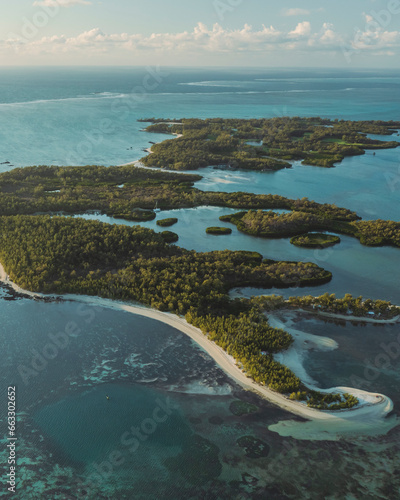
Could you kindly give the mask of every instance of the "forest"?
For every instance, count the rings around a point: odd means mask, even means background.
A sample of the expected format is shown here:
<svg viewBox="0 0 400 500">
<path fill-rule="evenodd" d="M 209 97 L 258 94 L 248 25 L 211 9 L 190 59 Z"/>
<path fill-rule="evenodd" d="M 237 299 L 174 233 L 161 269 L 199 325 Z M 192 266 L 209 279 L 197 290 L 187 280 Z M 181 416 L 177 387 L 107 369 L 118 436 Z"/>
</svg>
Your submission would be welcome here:
<svg viewBox="0 0 400 500">
<path fill-rule="evenodd" d="M 169 172 L 149 170 L 132 166 L 118 167 L 104 167 L 96 166 L 74 167 L 36 166 L 34 167 L 20 168 L 0 174 L 0 215 L 8 215 L 46 213 L 59 213 L 74 214 L 95 210 L 107 215 L 130 220 L 150 220 L 155 217 L 154 209 L 156 205 L 162 210 L 178 208 L 188 208 L 208 205 L 244 209 L 286 209 L 321 214 L 340 220 L 355 220 L 359 218 L 353 211 L 330 204 L 320 204 L 305 198 L 293 200 L 277 195 L 259 195 L 243 192 L 228 193 L 224 192 L 201 191 L 193 187 L 194 182 L 200 180 L 201 176 Z M 144 210 L 148 212 L 139 213 Z"/>
<path fill-rule="evenodd" d="M 356 220 L 350 221 L 340 220 L 329 214 L 310 213 L 299 211 L 293 211 L 289 213 L 279 213 L 271 211 L 250 210 L 220 217 L 220 221 L 230 222 L 236 225 L 239 231 L 255 236 L 267 238 L 277 238 L 294 237 L 304 234 L 310 239 L 313 233 L 307 235 L 311 231 L 320 230 L 331 231 L 357 238 L 364 246 L 391 246 L 400 247 L 400 222 L 380 220 L 364 221 Z"/>
<path fill-rule="evenodd" d="M 314 285 L 329 282 L 332 274 L 312 263 L 280 262 L 264 260 L 259 253 L 240 251 L 221 251 L 198 253 L 167 244 L 161 236 L 151 230 L 137 226 L 131 227 L 105 224 L 78 218 L 41 216 L 0 216 L 0 259 L 12 280 L 24 288 L 42 293 L 74 293 L 99 296 L 114 299 L 137 301 L 161 310 L 183 315 L 235 358 L 253 379 L 283 393 L 292 393 L 303 388 L 299 379 L 287 368 L 274 361 L 273 354 L 290 346 L 293 340 L 287 332 L 270 327 L 260 307 L 245 299 L 230 299 L 228 293 L 231 288 L 239 286 L 282 287 L 297 285 Z"/>
<path fill-rule="evenodd" d="M 197 119 L 183 119 L 179 121 L 148 119 L 151 124 L 145 130 L 149 132 L 180 135 L 176 140 L 167 140 L 152 146 L 150 155 L 140 159 L 146 166 L 174 170 L 194 170 L 210 166 L 225 168 L 262 171 L 275 170 L 292 167 L 289 161 L 300 161 L 304 164 L 322 167 L 332 167 L 346 157 L 366 154 L 366 150 L 374 149 L 397 148 L 400 142 L 394 140 L 384 141 L 369 138 L 366 134 L 393 135 L 400 127 L 400 122 L 327 120 L 317 117 L 308 118 L 292 117 L 280 117 L 268 119 L 225 119 L 219 118 L 203 120 Z"/>
<path fill-rule="evenodd" d="M 285 237 L 302 235 L 317 230 L 345 234 L 358 238 L 363 245 L 400 245 L 400 224 L 392 221 L 362 221 L 355 212 L 332 204 L 322 204 L 303 198 L 294 200 L 279 195 L 204 191 L 194 188 L 202 176 L 163 170 L 188 170 L 210 165 L 226 168 L 273 170 L 289 167 L 288 161 L 299 160 L 314 165 L 329 166 L 349 155 L 362 154 L 369 149 L 398 147 L 397 141 L 374 141 L 365 134 L 392 135 L 400 122 L 354 122 L 313 118 L 277 118 L 269 120 L 173 120 L 149 119 L 153 124 L 146 130 L 183 136 L 153 146 L 152 153 L 142 161 L 160 170 L 150 170 L 133 166 L 113 167 L 90 166 L 80 167 L 39 166 L 13 170 L 0 175 L 0 259 L 11 279 L 24 288 L 45 293 L 76 293 L 130 301 L 137 301 L 152 307 L 184 316 L 236 359 L 245 372 L 256 381 L 320 409 L 339 409 L 356 405 L 357 399 L 347 394 L 328 395 L 308 390 L 290 370 L 274 360 L 273 354 L 289 347 L 294 340 L 287 332 L 270 327 L 265 312 L 270 307 L 302 307 L 310 310 L 347 311 L 360 315 L 372 313 L 383 318 L 392 317 L 397 310 L 390 303 L 346 296 L 343 300 L 327 294 L 309 302 L 309 298 L 230 299 L 228 292 L 233 288 L 247 286 L 265 288 L 321 285 L 331 280 L 331 272 L 307 262 L 281 262 L 264 258 L 258 253 L 242 251 L 218 251 L 203 253 L 185 250 L 173 244 L 179 239 L 176 233 L 166 230 L 159 234 L 139 226 L 129 227 L 58 216 L 97 211 L 112 217 L 137 221 L 154 220 L 162 210 L 206 206 L 228 207 L 244 211 L 220 219 L 236 224 L 239 230 L 262 237 Z M 176 218 L 159 219 L 157 225 L 167 228 L 176 223 Z M 214 226 L 207 229 L 208 234 L 228 233 L 231 229 Z M 283 214 L 272 212 L 279 209 L 290 211 Z M 306 236 L 306 244 L 314 238 Z"/>
<path fill-rule="evenodd" d="M 309 233 L 304 235 L 298 235 L 291 238 L 290 243 L 296 246 L 307 248 L 317 248 L 321 249 L 336 245 L 341 242 L 340 238 L 338 236 L 322 233 Z"/>
<path fill-rule="evenodd" d="M 293 296 L 286 300 L 282 296 L 270 295 L 255 297 L 251 299 L 252 305 L 257 305 L 264 311 L 270 311 L 288 308 L 303 309 L 308 311 L 317 312 L 319 311 L 342 315 L 347 314 L 358 317 L 373 317 L 379 319 L 393 319 L 400 315 L 400 307 L 393 305 L 390 301 L 366 299 L 361 296 L 353 297 L 350 293 L 341 298 L 337 298 L 335 294 L 326 293 L 316 297 L 310 295 L 304 296 Z"/>
</svg>

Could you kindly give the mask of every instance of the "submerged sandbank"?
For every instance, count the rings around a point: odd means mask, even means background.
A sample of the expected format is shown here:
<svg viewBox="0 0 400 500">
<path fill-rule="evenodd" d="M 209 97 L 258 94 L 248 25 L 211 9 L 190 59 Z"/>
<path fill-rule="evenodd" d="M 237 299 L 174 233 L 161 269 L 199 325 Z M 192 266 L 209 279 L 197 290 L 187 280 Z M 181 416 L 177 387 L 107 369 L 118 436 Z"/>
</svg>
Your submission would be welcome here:
<svg viewBox="0 0 400 500">
<path fill-rule="evenodd" d="M 343 435 L 352 435 L 360 433 L 381 434 L 385 433 L 398 424 L 397 418 L 384 419 L 393 410 L 393 404 L 391 399 L 384 395 L 371 393 L 350 388 L 335 388 L 333 392 L 349 392 L 360 399 L 361 404 L 354 409 L 339 411 L 321 411 L 308 407 L 303 403 L 291 400 L 287 397 L 253 381 L 237 366 L 235 360 L 222 349 L 204 335 L 201 330 L 191 325 L 183 318 L 170 313 L 163 312 L 144 306 L 84 295 L 67 294 L 60 297 L 65 300 L 76 301 L 99 307 L 123 311 L 160 321 L 173 327 L 189 336 L 192 340 L 208 353 L 222 370 L 244 389 L 253 391 L 283 409 L 312 421 L 305 424 L 304 422 L 283 421 L 268 428 L 282 435 L 291 435 L 299 439 L 338 439 Z M 2 265 L 0 263 L 0 280 L 12 287 L 17 291 L 33 297 L 45 297 L 45 295 L 24 290 L 10 280 Z M 335 343 L 329 339 L 324 339 L 319 343 L 327 348 L 336 348 Z M 302 341 L 311 339 L 310 334 L 306 334 Z M 275 326 L 273 320 L 270 326 Z"/>
</svg>

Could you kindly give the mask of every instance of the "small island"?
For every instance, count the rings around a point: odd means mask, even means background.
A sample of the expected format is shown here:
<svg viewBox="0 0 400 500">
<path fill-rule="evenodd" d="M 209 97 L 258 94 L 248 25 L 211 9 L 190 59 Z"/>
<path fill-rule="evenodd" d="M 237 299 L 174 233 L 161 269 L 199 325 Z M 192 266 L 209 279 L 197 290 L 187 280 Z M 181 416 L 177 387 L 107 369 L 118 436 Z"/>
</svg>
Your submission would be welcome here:
<svg viewBox="0 0 400 500">
<path fill-rule="evenodd" d="M 333 246 L 337 244 L 341 241 L 339 237 L 334 235 L 323 233 L 310 233 L 303 235 L 299 235 L 291 238 L 290 243 L 296 246 L 307 248 L 316 248 L 321 249 Z"/>
<path fill-rule="evenodd" d="M 121 213 L 122 212 L 113 213 L 112 216 L 117 219 L 121 219 L 134 222 L 146 222 L 154 220 L 156 217 L 156 213 L 151 210 L 147 210 L 135 209 L 129 212 L 125 212 Z"/>
<path fill-rule="evenodd" d="M 227 235 L 232 233 L 232 229 L 224 227 L 208 227 L 206 230 L 207 235 L 208 234 L 215 235 Z"/>
<path fill-rule="evenodd" d="M 165 218 L 167 219 L 162 219 L 157 221 L 156 224 L 161 227 L 169 227 L 177 223 L 178 222 L 178 218 Z"/>
<path fill-rule="evenodd" d="M 218 219 L 225 222 L 229 222 L 237 226 L 238 230 L 249 235 L 265 238 L 279 238 L 296 237 L 316 230 L 331 231 L 356 238 L 365 246 L 391 246 L 400 247 L 400 222 L 380 220 L 361 221 L 354 213 L 341 213 L 329 210 L 329 211 L 313 208 L 309 212 L 293 210 L 289 213 L 279 213 L 272 211 L 250 210 L 222 216 Z"/>
</svg>

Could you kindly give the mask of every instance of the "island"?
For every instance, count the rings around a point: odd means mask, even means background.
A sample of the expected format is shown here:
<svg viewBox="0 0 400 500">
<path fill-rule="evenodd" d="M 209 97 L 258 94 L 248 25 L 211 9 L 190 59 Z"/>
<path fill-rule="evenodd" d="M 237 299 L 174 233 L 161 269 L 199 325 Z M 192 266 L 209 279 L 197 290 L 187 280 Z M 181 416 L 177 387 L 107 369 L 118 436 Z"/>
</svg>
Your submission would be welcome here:
<svg viewBox="0 0 400 500">
<path fill-rule="evenodd" d="M 156 224 L 159 226 L 164 227 L 169 227 L 177 223 L 179 219 L 175 218 L 167 218 L 165 219 L 157 220 Z"/>
<path fill-rule="evenodd" d="M 75 167 L 36 166 L 16 169 L 0 174 L 0 215 L 47 213 L 77 214 L 92 211 L 98 211 L 109 216 L 118 218 L 145 217 L 152 220 L 155 216 L 154 208 L 164 210 L 199 207 L 207 205 L 240 209 L 282 209 L 313 213 L 341 220 L 355 220 L 360 219 L 355 212 L 332 204 L 321 204 L 305 198 L 294 200 L 282 196 L 266 194 L 260 195 L 244 192 L 235 192 L 231 193 L 199 190 L 193 184 L 203 178 L 198 175 L 152 170 L 133 165 L 115 167 L 93 166 Z M 138 213 L 141 211 L 154 212 L 147 214 Z M 124 183 L 124 189 L 118 188 Z"/>
<path fill-rule="evenodd" d="M 252 210 L 244 211 L 229 215 L 221 216 L 219 220 L 233 223 L 241 232 L 254 236 L 266 238 L 275 238 L 296 237 L 317 230 L 332 231 L 359 239 L 360 243 L 366 246 L 391 246 L 400 247 L 400 222 L 380 220 L 373 220 L 367 221 L 355 220 L 354 214 L 347 214 L 345 218 L 334 212 L 318 213 L 318 208 L 311 212 L 293 210 L 289 213 L 279 213 L 272 211 Z"/>
<path fill-rule="evenodd" d="M 1 278 L 32 292 L 62 295 L 69 294 L 140 303 L 164 314 L 174 313 L 173 325 L 182 323 L 185 332 L 201 331 L 222 363 L 227 363 L 221 352 L 232 358 L 240 371 L 236 376 L 265 394 L 286 394 L 286 401 L 303 401 L 308 407 L 323 410 L 339 410 L 358 406 L 358 398 L 347 392 L 330 393 L 310 389 L 286 366 L 275 360 L 274 356 L 289 349 L 294 341 L 293 336 L 281 328 L 272 326 L 267 315 L 268 307 L 298 307 L 338 314 L 326 308 L 340 308 L 336 298 L 308 302 L 300 298 L 287 302 L 282 299 L 231 299 L 228 291 L 238 287 L 282 288 L 324 285 L 333 278 L 330 271 L 310 262 L 292 262 L 264 259 L 259 253 L 246 251 L 216 251 L 201 253 L 174 246 L 179 236 L 171 231 L 156 232 L 138 225 L 131 227 L 68 216 L 98 211 L 111 217 L 140 222 L 155 219 L 156 211 L 212 205 L 243 210 L 232 215 L 221 216 L 221 220 L 235 224 L 240 231 L 259 237 L 297 237 L 322 239 L 309 231 L 331 231 L 356 237 L 363 244 L 400 246 L 400 224 L 392 221 L 362 221 L 354 211 L 331 204 L 320 204 L 306 198 L 294 200 L 277 195 L 202 191 L 193 187 L 201 176 L 164 171 L 165 167 L 175 170 L 186 170 L 208 165 L 212 159 L 234 168 L 262 170 L 286 168 L 286 160 L 302 158 L 304 162 L 326 167 L 351 154 L 363 154 L 366 149 L 397 147 L 400 143 L 375 141 L 366 136 L 370 133 L 391 134 L 400 124 L 396 122 L 350 122 L 309 119 L 286 118 L 269 120 L 182 120 L 174 123 L 154 122 L 149 131 L 183 134 L 176 139 L 153 146 L 152 151 L 143 161 L 145 165 L 162 168 L 154 170 L 132 165 L 108 168 L 100 166 L 70 167 L 40 166 L 13 170 L 0 175 L 0 261 L 4 267 Z M 373 312 L 373 320 L 385 319 L 392 309 L 388 304 L 381 318 L 376 311 L 382 305 L 363 301 L 360 307 L 347 297 L 346 302 L 357 317 Z M 176 218 L 156 221 L 161 228 L 174 225 Z M 229 234 L 230 228 L 211 227 L 206 232 Z M 262 141 L 262 146 L 253 146 L 246 142 Z M 288 213 L 276 213 L 281 208 Z M 321 244 L 327 244 L 327 234 Z"/>
<path fill-rule="evenodd" d="M 366 154 L 365 150 L 376 149 L 397 148 L 400 144 L 397 140 L 383 141 L 369 138 L 367 134 L 392 135 L 400 128 L 400 122 L 330 120 L 317 117 L 306 118 L 294 117 L 280 117 L 267 119 L 226 119 L 218 118 L 202 120 L 198 119 L 166 120 L 147 119 L 151 124 L 145 130 L 149 132 L 171 134 L 175 134 L 178 139 L 164 141 L 151 147 L 151 154 L 141 159 L 145 166 L 173 170 L 194 170 L 210 166 L 222 168 L 261 171 L 272 171 L 291 167 L 291 161 L 302 161 L 302 164 L 323 167 L 332 167 L 346 157 Z"/>
<path fill-rule="evenodd" d="M 206 228 L 206 232 L 207 234 L 216 235 L 227 235 L 232 233 L 232 229 L 224 227 L 222 227 L 212 226 L 214 227 L 210 227 Z"/>
<path fill-rule="evenodd" d="M 307 233 L 309 234 L 294 236 L 296 237 L 291 238 L 290 243 L 296 246 L 307 248 L 316 248 L 321 249 L 336 245 L 341 241 L 339 237 L 334 235 L 323 233 Z"/>
</svg>

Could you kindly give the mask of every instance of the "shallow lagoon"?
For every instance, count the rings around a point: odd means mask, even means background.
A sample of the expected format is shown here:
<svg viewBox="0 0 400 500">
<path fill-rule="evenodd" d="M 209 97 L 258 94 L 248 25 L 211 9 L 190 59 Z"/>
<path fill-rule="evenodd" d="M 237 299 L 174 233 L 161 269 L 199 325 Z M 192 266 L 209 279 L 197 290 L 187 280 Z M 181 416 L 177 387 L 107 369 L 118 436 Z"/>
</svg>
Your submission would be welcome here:
<svg viewBox="0 0 400 500">
<path fill-rule="evenodd" d="M 42 303 L 23 299 L 15 301 L 0 300 L 0 314 L 8 318 L 2 333 L 3 344 L 12 346 L 4 357 L 6 362 L 1 375 L 3 388 L 12 380 L 16 385 L 19 416 L 19 493 L 16 498 L 67 498 L 76 494 L 80 488 L 93 493 L 93 498 L 131 498 L 146 499 L 169 498 L 249 498 L 307 498 L 312 480 L 312 495 L 326 496 L 326 480 L 337 482 L 337 493 L 343 496 L 350 491 L 368 493 L 386 481 L 396 463 L 395 448 L 399 438 L 397 429 L 378 439 L 379 445 L 372 447 L 366 438 L 327 442 L 297 441 L 268 431 L 268 426 L 283 420 L 300 420 L 236 386 L 215 365 L 212 359 L 183 334 L 163 324 L 130 314 L 71 302 L 59 303 Z M 21 365 L 29 366 L 32 360 L 32 348 L 41 353 L 49 342 L 50 334 L 63 331 L 69 321 L 75 321 L 80 330 L 65 348 L 25 385 L 16 368 Z M 150 433 L 154 427 L 149 421 L 160 402 L 172 413 L 137 446 L 126 434 L 139 427 Z M 256 405 L 256 413 L 241 416 L 233 413 L 232 403 L 238 400 Z M 238 439 L 252 435 L 254 444 L 249 448 L 239 446 Z M 334 362 L 324 372 L 327 379 L 337 369 Z M 375 483 L 371 484 L 365 470 L 374 470 Z M 119 457 L 120 461 L 110 466 L 111 457 Z M 386 468 L 375 471 L 377 460 Z M 312 376 L 316 376 L 319 368 L 312 367 Z"/>
<path fill-rule="evenodd" d="M 334 273 L 331 283 L 317 287 L 304 287 L 306 288 L 273 291 L 288 296 L 298 294 L 311 294 L 316 295 L 328 292 L 335 293 L 339 296 L 349 293 L 357 296 L 361 295 L 372 298 L 384 298 L 400 304 L 400 292 L 398 286 L 400 278 L 400 249 L 389 247 L 374 248 L 361 245 L 357 239 L 340 235 L 341 243 L 334 247 L 318 250 L 297 247 L 289 243 L 291 238 L 267 239 L 255 237 L 239 232 L 233 224 L 219 221 L 221 215 L 234 213 L 238 210 L 215 207 L 200 207 L 195 209 L 187 209 L 163 211 L 157 214 L 157 218 L 153 221 L 142 223 L 140 225 L 160 232 L 166 229 L 156 225 L 156 220 L 171 217 L 177 217 L 179 222 L 168 229 L 180 235 L 177 245 L 187 249 L 202 252 L 213 250 L 246 250 L 259 252 L 266 258 L 278 260 L 297 260 L 314 262 Z M 95 214 L 85 214 L 83 217 L 109 223 L 114 223 L 132 226 L 137 223 Z M 206 228 L 214 225 L 233 228 L 232 234 L 219 236 L 206 234 Z M 264 290 L 251 288 L 240 291 L 245 296 L 271 293 Z"/>
<path fill-rule="evenodd" d="M 101 490 L 95 498 L 157 499 L 162 498 L 209 499 L 328 498 L 334 485 L 338 498 L 398 498 L 399 428 L 380 438 L 317 442 L 297 441 L 266 430 L 270 424 L 295 417 L 236 387 L 201 349 L 179 332 L 163 324 L 125 313 L 106 310 L 82 311 L 76 303 L 44 304 L 29 300 L 7 301 L 3 297 L 0 301 L 0 345 L 2 354 L 1 395 L 4 401 L 6 386 L 16 383 L 19 418 L 19 498 L 66 498 L 102 463 L 109 460 L 109 451 L 121 450 L 121 434 L 142 418 L 158 398 L 171 398 L 175 405 L 171 426 L 160 427 L 139 450 L 139 454 L 126 456 L 126 462 L 101 478 Z M 2 114 L 0 156 L 15 166 L 35 164 L 118 164 L 141 158 L 143 148 L 166 137 L 146 134 L 136 119 L 148 116 L 182 117 L 268 117 L 290 115 L 317 115 L 353 119 L 399 119 L 398 75 L 348 74 L 335 79 L 336 73 L 306 74 L 281 71 L 249 71 L 244 77 L 225 70 L 173 72 L 154 93 L 132 107 L 132 88 L 140 83 L 145 71 L 121 69 L 105 73 L 95 69 L 65 73 L 61 70 L 30 71 L 28 80 L 24 69 L 2 71 L 0 101 Z M 274 173 L 231 172 L 209 168 L 199 172 L 205 179 L 196 185 L 201 189 L 274 193 L 296 198 L 306 196 L 321 202 L 332 202 L 354 209 L 365 218 L 391 218 L 399 221 L 398 148 L 348 159 L 334 169 L 300 166 Z M 400 250 L 391 248 L 370 249 L 347 237 L 328 254 L 329 248 L 319 253 L 291 246 L 288 240 L 262 240 L 238 233 L 232 225 L 233 235 L 218 237 L 204 234 L 207 226 L 216 224 L 218 216 L 235 210 L 209 208 L 163 212 L 157 218 L 177 216 L 181 221 L 171 229 L 180 235 L 179 245 L 201 251 L 226 248 L 258 251 L 269 258 L 311 260 L 334 272 L 334 280 L 323 287 L 275 291 L 287 295 L 331 292 L 360 294 L 399 301 L 398 276 Z M 302 318 L 297 327 L 316 334 L 330 335 L 340 343 L 338 351 L 309 355 L 310 374 L 324 386 L 348 382 L 353 373 L 363 379 L 365 359 L 376 356 L 380 342 L 392 341 L 397 327 L 365 327 L 343 326 Z M 62 331 L 71 320 L 82 330 L 25 384 L 17 367 L 30 365 L 49 342 L 49 335 Z M 393 397 L 398 407 L 398 376 L 389 369 L 370 384 L 370 390 L 378 390 Z M 237 439 L 249 434 L 262 442 L 267 456 L 256 458 L 237 444 Z M 86 149 L 80 142 L 97 129 L 101 119 L 111 119 L 115 127 Z M 229 408 L 237 398 L 258 405 L 258 412 L 237 417 Z M 127 115 L 112 111 L 121 107 L 130 110 Z M 0 172 L 13 168 L 7 164 L 0 166 Z M 2 445 L 1 463 L 5 465 L 5 453 Z M 202 464 L 212 464 L 212 468 L 198 468 Z M 162 231 L 152 222 L 146 226 Z"/>
</svg>

